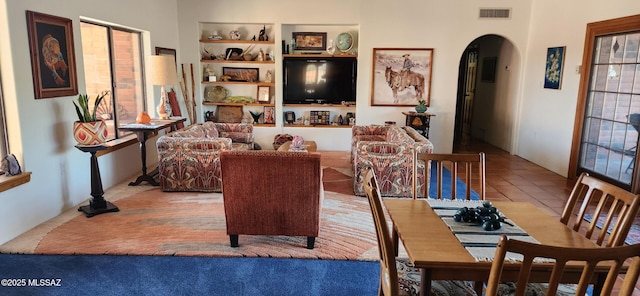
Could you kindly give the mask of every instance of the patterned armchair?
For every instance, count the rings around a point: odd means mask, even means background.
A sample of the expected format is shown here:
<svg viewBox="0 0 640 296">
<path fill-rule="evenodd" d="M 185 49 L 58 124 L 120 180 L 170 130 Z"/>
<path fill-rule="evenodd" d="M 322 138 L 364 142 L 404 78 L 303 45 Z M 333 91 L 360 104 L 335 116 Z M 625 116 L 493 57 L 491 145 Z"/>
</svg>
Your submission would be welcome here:
<svg viewBox="0 0 640 296">
<path fill-rule="evenodd" d="M 219 153 L 224 150 L 248 150 L 253 148 L 253 141 L 252 126 L 248 124 L 239 124 L 206 122 L 201 124 L 195 124 L 180 130 L 172 132 L 160 137 L 157 142 L 158 155 L 159 161 L 158 166 L 160 187 L 164 191 L 184 191 L 221 192 L 221 178 Z"/>
<path fill-rule="evenodd" d="M 380 186 L 382 196 L 410 197 L 413 185 L 413 166 L 416 152 L 424 152 L 429 153 L 433 151 L 433 144 L 410 127 L 401 128 L 396 126 L 353 126 L 352 131 L 352 159 L 354 170 L 354 194 L 361 196 L 367 195 L 363 184 L 365 168 L 370 167 L 374 170 Z M 418 192 L 422 192 L 421 188 L 424 186 L 425 175 L 424 163 L 419 163 L 417 168 L 418 176 Z"/>
</svg>

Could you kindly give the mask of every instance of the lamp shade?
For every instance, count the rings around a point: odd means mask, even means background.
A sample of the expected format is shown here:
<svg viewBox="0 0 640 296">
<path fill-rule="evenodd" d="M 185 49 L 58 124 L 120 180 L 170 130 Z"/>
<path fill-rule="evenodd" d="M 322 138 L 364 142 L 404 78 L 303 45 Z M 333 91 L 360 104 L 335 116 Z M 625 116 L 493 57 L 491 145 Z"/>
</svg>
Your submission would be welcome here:
<svg viewBox="0 0 640 296">
<path fill-rule="evenodd" d="M 162 86 L 167 85 L 175 85 L 178 83 L 176 66 L 175 62 L 174 57 L 167 55 L 156 55 L 150 56 L 151 68 L 150 77 L 153 85 L 158 85 Z"/>
</svg>

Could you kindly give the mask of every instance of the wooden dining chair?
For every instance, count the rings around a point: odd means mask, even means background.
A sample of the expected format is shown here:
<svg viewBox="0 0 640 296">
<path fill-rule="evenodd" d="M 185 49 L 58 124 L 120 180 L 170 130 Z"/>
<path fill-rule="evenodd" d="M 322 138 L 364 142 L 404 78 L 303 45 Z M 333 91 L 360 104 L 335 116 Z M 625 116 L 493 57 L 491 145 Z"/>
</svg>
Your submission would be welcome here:
<svg viewBox="0 0 640 296">
<path fill-rule="evenodd" d="M 591 176 L 583 172 L 579 177 L 565 205 L 560 221 L 599 245 L 605 247 L 613 247 L 623 245 L 627 235 L 634 221 L 640 207 L 640 196 L 609 183 Z M 560 284 L 557 295 L 576 295 L 576 287 L 572 285 Z M 527 294 L 532 294 L 545 289 L 547 284 L 537 283 L 527 284 Z M 514 283 L 502 283 L 503 287 L 513 287 Z M 594 287 L 598 290 L 602 287 Z"/>
<path fill-rule="evenodd" d="M 367 169 L 365 173 L 365 181 L 364 185 L 369 201 L 376 230 L 380 260 L 380 274 L 379 295 L 393 296 L 400 295 L 418 295 L 420 291 L 420 272 L 418 268 L 413 267 L 407 258 L 396 258 L 395 251 L 388 223 L 386 219 L 381 196 L 375 175 L 371 169 Z M 477 296 L 471 285 L 463 281 L 441 280 L 439 281 L 432 281 L 432 286 L 430 295 L 443 296 L 449 295 L 470 296 Z"/>
<path fill-rule="evenodd" d="M 485 184 L 486 166 L 485 154 L 481 152 L 476 154 L 457 153 L 447 154 L 417 153 L 415 163 L 417 168 L 417 163 L 422 160 L 425 164 L 425 179 L 424 186 L 420 186 L 417 177 L 418 174 L 414 173 L 413 194 L 414 199 L 419 196 L 440 199 L 455 199 L 462 189 L 457 187 L 457 181 L 459 180 L 465 183 L 464 194 L 464 198 L 468 200 L 473 199 L 472 190 L 476 192 L 480 201 L 485 199 L 486 188 Z M 444 183 L 446 178 L 442 178 L 445 174 L 449 174 L 449 178 L 451 193 L 447 196 L 443 196 L 443 191 Z M 429 195 L 431 180 L 433 178 L 437 178 L 436 196 Z M 435 176 L 432 174 L 431 165 L 436 165 Z"/>
<path fill-rule="evenodd" d="M 556 295 L 556 291 L 561 281 L 567 262 L 585 262 L 579 282 L 575 287 L 576 291 L 574 295 L 584 295 L 593 278 L 596 265 L 604 261 L 608 261 L 612 264 L 605 279 L 601 295 L 611 295 L 613 287 L 619 275 L 626 260 L 632 258 L 621 286 L 617 295 L 631 295 L 640 275 L 640 244 L 622 246 L 607 248 L 598 247 L 594 248 L 570 248 L 539 244 L 510 239 L 504 233 L 500 239 L 492 264 L 487 286 L 486 295 L 491 296 L 497 296 L 503 269 L 506 265 L 518 264 L 505 259 L 508 251 L 512 254 L 519 254 L 523 256 L 520 264 L 516 287 L 515 296 L 524 296 L 529 282 L 533 262 L 537 258 L 547 261 L 553 268 L 548 280 L 545 291 L 540 291 L 545 295 Z"/>
<path fill-rule="evenodd" d="M 640 196 L 614 185 L 596 178 L 586 173 L 581 173 L 565 205 L 561 218 L 561 222 L 580 232 L 588 238 L 593 240 L 599 245 L 607 247 L 623 245 L 640 207 Z M 579 200 L 582 200 L 581 205 L 577 207 Z"/>
</svg>

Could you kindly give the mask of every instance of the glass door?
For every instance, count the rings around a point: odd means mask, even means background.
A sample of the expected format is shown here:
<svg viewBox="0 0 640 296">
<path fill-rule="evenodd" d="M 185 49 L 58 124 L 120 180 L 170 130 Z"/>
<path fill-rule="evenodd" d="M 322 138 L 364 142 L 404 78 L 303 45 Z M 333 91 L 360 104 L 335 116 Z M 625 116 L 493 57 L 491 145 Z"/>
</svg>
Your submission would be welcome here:
<svg viewBox="0 0 640 296">
<path fill-rule="evenodd" d="M 581 91 L 585 97 L 582 116 L 581 138 L 579 144 L 579 156 L 575 173 L 587 172 L 598 177 L 617 184 L 629 190 L 633 187 L 638 147 L 640 123 L 640 27 L 635 31 L 593 36 L 588 75 L 583 81 L 589 81 L 586 89 Z"/>
</svg>

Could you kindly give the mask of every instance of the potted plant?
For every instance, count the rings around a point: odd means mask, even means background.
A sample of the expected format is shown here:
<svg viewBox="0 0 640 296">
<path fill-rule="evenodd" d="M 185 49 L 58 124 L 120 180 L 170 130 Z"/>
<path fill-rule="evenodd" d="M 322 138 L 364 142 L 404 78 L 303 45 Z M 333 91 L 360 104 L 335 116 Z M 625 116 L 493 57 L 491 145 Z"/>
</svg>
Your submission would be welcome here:
<svg viewBox="0 0 640 296">
<path fill-rule="evenodd" d="M 103 119 L 96 116 L 98 107 L 104 99 L 109 93 L 108 91 L 104 91 L 97 95 L 94 101 L 92 110 L 89 108 L 90 104 L 90 97 L 86 94 L 79 94 L 77 101 L 73 101 L 78 118 L 78 121 L 74 121 L 73 134 L 75 139 L 79 145 L 97 145 L 105 142 L 108 134 L 107 126 Z"/>
<path fill-rule="evenodd" d="M 424 100 L 419 100 L 418 103 L 419 103 L 415 108 L 416 112 L 421 113 L 427 112 L 425 111 L 427 110 L 426 101 Z"/>
</svg>

